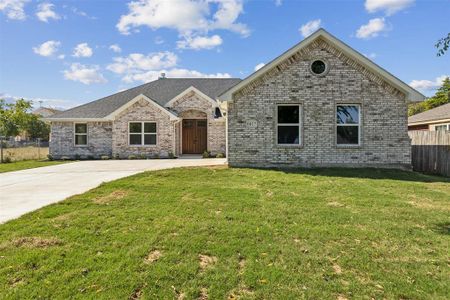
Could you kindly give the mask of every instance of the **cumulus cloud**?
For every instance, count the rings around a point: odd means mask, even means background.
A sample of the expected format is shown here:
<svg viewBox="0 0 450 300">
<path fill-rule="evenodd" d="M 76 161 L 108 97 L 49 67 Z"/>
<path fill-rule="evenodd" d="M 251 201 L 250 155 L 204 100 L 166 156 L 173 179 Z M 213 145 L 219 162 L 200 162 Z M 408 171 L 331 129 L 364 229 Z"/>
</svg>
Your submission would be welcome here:
<svg viewBox="0 0 450 300">
<path fill-rule="evenodd" d="M 229 78 L 232 76 L 227 73 L 215 73 L 209 74 L 200 72 L 195 70 L 182 69 L 176 68 L 165 70 L 167 69 L 158 70 L 154 70 L 137 74 L 132 74 L 126 75 L 122 80 L 128 83 L 137 81 L 146 82 L 152 81 L 158 79 L 161 73 L 165 73 L 168 78 L 172 77 L 173 78 Z"/>
<path fill-rule="evenodd" d="M 383 11 L 389 16 L 410 6 L 414 3 L 415 0 L 366 0 L 365 5 L 366 10 L 370 13 L 378 12 L 379 11 Z"/>
<path fill-rule="evenodd" d="M 78 63 L 72 63 L 69 70 L 63 70 L 64 78 L 68 80 L 77 81 L 87 85 L 94 83 L 106 83 L 107 81 L 101 73 L 99 72 L 100 70 L 99 66 L 95 65 L 89 66 Z"/>
<path fill-rule="evenodd" d="M 376 37 L 382 32 L 384 32 L 388 30 L 388 26 L 386 25 L 385 20 L 384 18 L 375 18 L 370 20 L 369 20 L 368 24 L 363 25 L 357 30 L 356 35 L 359 38 L 364 39 L 368 39 Z"/>
<path fill-rule="evenodd" d="M 36 15 L 40 21 L 47 22 L 48 22 L 49 19 L 52 19 L 57 20 L 61 18 L 57 13 L 53 10 L 54 6 L 52 3 L 45 2 L 38 5 L 38 9 L 36 13 Z"/>
<path fill-rule="evenodd" d="M 214 35 L 210 37 L 204 36 L 191 37 L 189 36 L 185 37 L 185 39 L 177 42 L 177 48 L 182 49 L 192 49 L 196 50 L 205 49 L 212 49 L 222 44 L 223 40 L 222 39 L 219 35 Z"/>
<path fill-rule="evenodd" d="M 79 43 L 74 49 L 73 56 L 76 57 L 91 57 L 93 54 L 93 50 L 89 46 L 87 43 Z"/>
<path fill-rule="evenodd" d="M 203 35 L 212 30 L 221 29 L 236 32 L 243 36 L 248 36 L 250 32 L 247 25 L 237 22 L 238 17 L 243 11 L 243 5 L 242 0 L 212 0 L 208 1 L 174 0 L 170 1 L 162 0 L 139 0 L 131 1 L 128 5 L 129 13 L 121 16 L 119 21 L 116 26 L 120 33 L 125 34 L 130 34 L 132 29 L 137 30 L 138 27 L 145 26 L 155 30 L 161 28 L 169 28 L 177 30 L 182 36 L 197 35 Z M 211 13 L 215 8 L 215 13 Z"/>
<path fill-rule="evenodd" d="M 440 87 L 442 84 L 445 78 L 450 77 L 450 75 L 442 75 L 438 77 L 436 77 L 433 81 L 431 80 L 413 80 L 408 84 L 412 87 L 419 90 L 424 91 L 429 91 L 434 90 Z"/>
<path fill-rule="evenodd" d="M 178 58 L 176 54 L 167 51 L 163 52 L 151 53 L 146 55 L 139 53 L 135 53 L 131 54 L 126 57 L 117 57 L 113 58 L 113 63 L 108 65 L 107 69 L 115 73 L 120 74 L 134 74 L 141 73 L 144 71 L 154 70 L 162 68 L 167 68 L 174 67 L 177 63 Z"/>
<path fill-rule="evenodd" d="M 318 19 L 307 22 L 306 24 L 305 24 L 301 26 L 299 30 L 303 37 L 305 37 L 305 38 L 310 35 L 314 32 L 320 28 L 321 24 L 321 19 Z"/>
<path fill-rule="evenodd" d="M 258 64 L 254 67 L 254 71 L 257 71 L 266 65 L 264 63 L 260 63 Z"/>
<path fill-rule="evenodd" d="M 30 97 L 22 96 L 11 95 L 7 93 L 4 93 L 0 92 L 0 99 L 5 99 L 7 103 L 12 103 L 20 99 L 25 99 L 33 102 L 33 107 L 37 108 L 38 103 L 42 103 L 42 106 L 60 109 L 66 109 L 79 105 L 79 103 L 74 101 L 61 99 L 51 98 Z"/>
<path fill-rule="evenodd" d="M 54 55 L 58 50 L 61 44 L 59 41 L 50 40 L 46 42 L 45 42 L 38 46 L 32 48 L 34 52 L 35 53 L 42 56 L 46 57 L 50 57 Z"/>
<path fill-rule="evenodd" d="M 116 53 L 120 53 L 122 50 L 118 44 L 112 44 L 114 45 L 110 45 L 109 48 L 111 50 Z"/>
<path fill-rule="evenodd" d="M 24 9 L 25 4 L 31 0 L 0 0 L 0 11 L 4 13 L 7 17 L 8 19 L 15 20 L 24 20 L 26 19 L 26 15 Z"/>
</svg>

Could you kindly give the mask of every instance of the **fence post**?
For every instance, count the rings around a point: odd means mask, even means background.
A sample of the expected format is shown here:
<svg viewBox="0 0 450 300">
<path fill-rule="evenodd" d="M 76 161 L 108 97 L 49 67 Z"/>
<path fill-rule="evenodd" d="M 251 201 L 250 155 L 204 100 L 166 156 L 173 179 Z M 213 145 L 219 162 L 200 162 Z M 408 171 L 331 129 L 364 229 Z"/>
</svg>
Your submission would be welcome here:
<svg viewBox="0 0 450 300">
<path fill-rule="evenodd" d="M 0 136 L 0 163 L 3 163 L 3 142 L 4 136 Z"/>
<path fill-rule="evenodd" d="M 40 140 L 42 139 L 38 138 L 37 139 L 38 153 L 38 160 L 40 160 Z"/>
</svg>

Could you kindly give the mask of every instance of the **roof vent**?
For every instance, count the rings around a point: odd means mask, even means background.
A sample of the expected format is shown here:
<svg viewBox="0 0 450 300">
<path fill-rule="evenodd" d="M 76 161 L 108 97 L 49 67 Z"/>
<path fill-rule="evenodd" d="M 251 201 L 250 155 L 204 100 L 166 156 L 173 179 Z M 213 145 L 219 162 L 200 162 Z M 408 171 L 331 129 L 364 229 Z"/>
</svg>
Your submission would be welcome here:
<svg viewBox="0 0 450 300">
<path fill-rule="evenodd" d="M 159 79 L 165 79 L 166 77 L 166 73 L 161 73 Z"/>
</svg>

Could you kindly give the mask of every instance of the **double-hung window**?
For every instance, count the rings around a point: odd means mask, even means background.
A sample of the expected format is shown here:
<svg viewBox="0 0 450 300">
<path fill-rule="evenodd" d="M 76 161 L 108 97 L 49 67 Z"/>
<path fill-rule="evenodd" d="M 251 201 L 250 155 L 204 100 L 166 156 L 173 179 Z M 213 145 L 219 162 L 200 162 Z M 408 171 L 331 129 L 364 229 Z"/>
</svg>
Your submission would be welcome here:
<svg viewBox="0 0 450 300">
<path fill-rule="evenodd" d="M 74 128 L 74 144 L 77 146 L 87 146 L 88 139 L 87 124 L 83 123 L 75 123 Z"/>
<path fill-rule="evenodd" d="M 435 131 L 445 131 L 450 129 L 450 124 L 445 124 L 443 125 L 436 125 L 435 127 Z"/>
<path fill-rule="evenodd" d="M 354 104 L 343 104 L 336 106 L 336 142 L 338 146 L 356 146 L 360 145 L 361 127 L 361 109 L 360 105 Z"/>
<path fill-rule="evenodd" d="M 290 104 L 281 104 L 277 106 L 277 145 L 301 145 L 301 106 L 297 104 L 294 105 Z"/>
<path fill-rule="evenodd" d="M 157 141 L 157 129 L 156 122 L 129 122 L 129 145 L 156 145 Z"/>
</svg>

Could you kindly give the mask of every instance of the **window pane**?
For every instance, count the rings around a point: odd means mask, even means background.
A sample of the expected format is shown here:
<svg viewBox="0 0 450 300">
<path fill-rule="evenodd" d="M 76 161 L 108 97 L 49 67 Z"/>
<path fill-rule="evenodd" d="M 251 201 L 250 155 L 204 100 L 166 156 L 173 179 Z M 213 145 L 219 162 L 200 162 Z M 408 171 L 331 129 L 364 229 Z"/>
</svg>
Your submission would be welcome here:
<svg viewBox="0 0 450 300">
<path fill-rule="evenodd" d="M 188 128 L 194 127 L 193 126 L 193 121 L 191 120 L 183 120 L 183 127 Z"/>
<path fill-rule="evenodd" d="M 87 135 L 75 135 L 75 144 L 78 145 L 87 145 Z"/>
<path fill-rule="evenodd" d="M 359 122 L 359 107 L 354 105 L 343 105 L 341 106 L 337 106 L 337 124 L 358 124 Z"/>
<path fill-rule="evenodd" d="M 154 134 L 145 134 L 144 137 L 144 144 L 147 145 L 156 145 L 156 135 Z"/>
<path fill-rule="evenodd" d="M 75 133 L 87 133 L 87 124 L 75 124 Z"/>
<path fill-rule="evenodd" d="M 141 145 L 142 143 L 142 138 L 140 134 L 130 134 L 129 137 L 130 141 L 130 145 Z"/>
<path fill-rule="evenodd" d="M 355 145 L 359 144 L 358 137 L 359 126 L 337 126 L 337 144 L 348 144 Z"/>
<path fill-rule="evenodd" d="M 202 120 L 198 120 L 197 123 L 197 127 L 207 127 L 207 121 Z"/>
<path fill-rule="evenodd" d="M 142 131 L 142 125 L 139 121 L 139 123 L 135 122 L 134 123 L 130 123 L 129 125 L 130 133 L 141 133 Z"/>
<path fill-rule="evenodd" d="M 278 144 L 299 144 L 299 126 L 278 126 Z"/>
<path fill-rule="evenodd" d="M 156 123 L 152 122 L 147 122 L 149 123 L 144 123 L 144 132 L 147 133 L 156 133 Z"/>
<path fill-rule="evenodd" d="M 299 106 L 278 106 L 278 123 L 299 123 Z"/>
<path fill-rule="evenodd" d="M 437 131 L 441 131 L 442 129 L 442 131 L 447 130 L 447 125 L 438 125 L 440 126 L 435 126 L 435 130 Z"/>
</svg>

